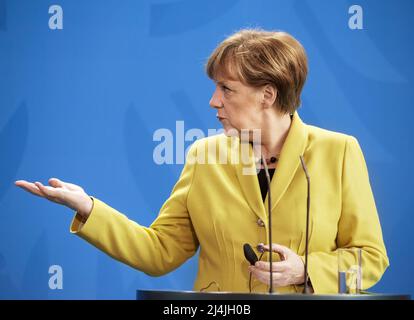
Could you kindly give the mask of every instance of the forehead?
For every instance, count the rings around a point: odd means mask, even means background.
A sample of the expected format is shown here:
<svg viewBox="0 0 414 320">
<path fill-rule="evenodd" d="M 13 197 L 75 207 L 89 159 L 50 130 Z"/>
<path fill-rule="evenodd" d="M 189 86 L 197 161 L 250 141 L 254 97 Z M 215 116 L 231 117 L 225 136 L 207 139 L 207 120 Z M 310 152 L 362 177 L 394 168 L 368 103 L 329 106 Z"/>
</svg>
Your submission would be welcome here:
<svg viewBox="0 0 414 320">
<path fill-rule="evenodd" d="M 241 83 L 240 79 L 235 75 L 235 71 L 230 67 L 226 66 L 221 66 L 217 68 L 213 79 L 215 83 L 225 83 L 236 84 Z"/>
<path fill-rule="evenodd" d="M 240 80 L 239 69 L 235 60 L 235 58 L 228 55 L 228 56 L 217 59 L 213 64 L 213 80 L 217 81 L 217 82 L 221 80 L 232 81 L 236 81 Z"/>
<path fill-rule="evenodd" d="M 214 79 L 214 82 L 217 84 L 236 85 L 240 84 L 242 83 L 238 80 L 234 80 L 226 77 L 218 77 Z"/>
</svg>

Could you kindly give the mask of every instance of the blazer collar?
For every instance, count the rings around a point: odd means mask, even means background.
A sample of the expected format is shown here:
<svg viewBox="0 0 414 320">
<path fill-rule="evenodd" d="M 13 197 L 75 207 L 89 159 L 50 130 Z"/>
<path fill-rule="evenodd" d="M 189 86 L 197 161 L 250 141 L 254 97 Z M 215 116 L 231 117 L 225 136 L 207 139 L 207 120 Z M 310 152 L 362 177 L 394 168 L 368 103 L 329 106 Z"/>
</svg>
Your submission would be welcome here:
<svg viewBox="0 0 414 320">
<path fill-rule="evenodd" d="M 271 181 L 272 212 L 286 191 L 296 171 L 300 165 L 300 156 L 304 153 L 307 143 L 308 134 L 306 129 L 306 125 L 302 122 L 297 112 L 295 112 L 292 121 L 287 137 L 282 148 L 276 171 L 275 172 Z M 240 161 L 235 166 L 238 179 L 244 196 L 252 210 L 267 224 L 266 214 L 267 208 L 268 195 L 266 196 L 265 203 L 263 203 L 257 176 L 254 155 L 251 144 L 248 143 L 249 157 L 247 162 Z M 238 151 L 241 161 L 241 146 Z"/>
</svg>

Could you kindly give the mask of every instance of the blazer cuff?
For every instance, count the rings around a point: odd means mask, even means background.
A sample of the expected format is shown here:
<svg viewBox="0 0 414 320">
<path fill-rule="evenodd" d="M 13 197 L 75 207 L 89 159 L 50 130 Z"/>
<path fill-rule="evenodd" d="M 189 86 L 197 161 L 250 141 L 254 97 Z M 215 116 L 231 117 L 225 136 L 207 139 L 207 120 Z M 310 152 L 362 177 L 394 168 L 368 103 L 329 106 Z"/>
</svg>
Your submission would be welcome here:
<svg viewBox="0 0 414 320">
<path fill-rule="evenodd" d="M 75 215 L 71 223 L 70 227 L 70 231 L 72 234 L 76 234 L 80 232 L 83 227 L 86 223 L 88 221 L 89 221 L 94 211 L 95 207 L 95 199 L 92 197 L 90 197 L 92 201 L 92 209 L 89 216 L 85 218 L 77 212 L 75 212 Z"/>
</svg>

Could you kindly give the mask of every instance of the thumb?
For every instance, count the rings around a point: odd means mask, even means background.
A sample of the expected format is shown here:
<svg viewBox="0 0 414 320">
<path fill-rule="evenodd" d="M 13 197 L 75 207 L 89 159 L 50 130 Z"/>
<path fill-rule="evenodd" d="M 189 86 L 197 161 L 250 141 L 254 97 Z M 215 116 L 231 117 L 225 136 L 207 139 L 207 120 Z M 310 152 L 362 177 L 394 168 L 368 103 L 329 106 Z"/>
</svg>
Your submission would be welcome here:
<svg viewBox="0 0 414 320">
<path fill-rule="evenodd" d="M 51 178 L 50 180 L 49 178 L 49 182 L 48 180 L 50 186 L 57 188 L 58 187 L 62 187 L 62 188 L 64 187 L 64 183 L 60 180 L 56 178 Z"/>
<path fill-rule="evenodd" d="M 279 244 L 273 243 L 272 246 L 272 251 L 276 253 L 278 253 L 283 256 L 284 260 L 285 259 L 290 255 L 291 251 L 290 249 L 284 246 Z M 264 245 L 263 248 L 267 251 L 269 251 L 269 245 Z"/>
<path fill-rule="evenodd" d="M 80 191 L 84 192 L 83 188 L 77 185 L 67 182 L 65 182 L 57 178 L 53 178 L 49 179 L 49 184 L 54 187 L 60 187 L 66 190 L 79 192 Z"/>
</svg>

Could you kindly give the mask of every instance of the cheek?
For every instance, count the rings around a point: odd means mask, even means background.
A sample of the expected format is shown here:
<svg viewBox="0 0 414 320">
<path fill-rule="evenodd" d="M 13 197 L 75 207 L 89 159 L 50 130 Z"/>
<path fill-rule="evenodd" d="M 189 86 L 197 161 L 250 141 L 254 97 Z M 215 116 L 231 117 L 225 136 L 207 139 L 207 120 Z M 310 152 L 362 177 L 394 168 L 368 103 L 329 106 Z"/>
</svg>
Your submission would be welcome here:
<svg viewBox="0 0 414 320">
<path fill-rule="evenodd" d="M 235 108 L 229 107 L 226 111 L 226 116 L 231 123 L 232 124 L 236 126 L 238 125 L 242 116 L 241 116 L 240 112 L 238 112 Z"/>
<path fill-rule="evenodd" d="M 227 114 L 232 116 L 236 116 L 242 112 L 243 110 L 243 106 L 241 102 L 237 99 L 233 98 L 228 98 L 224 100 L 223 99 L 224 108 Z"/>
<path fill-rule="evenodd" d="M 245 116 L 244 113 L 245 112 L 238 107 L 229 104 L 227 108 L 225 108 L 226 116 L 231 124 L 235 126 L 235 127 L 239 127 L 243 124 Z"/>
<path fill-rule="evenodd" d="M 223 100 L 225 115 L 234 126 L 240 128 L 242 127 L 245 128 L 251 127 L 253 119 L 257 116 L 255 108 L 254 101 L 252 101 L 251 97 L 246 97 L 241 97 L 236 99 L 232 99 L 228 98 Z"/>
</svg>

